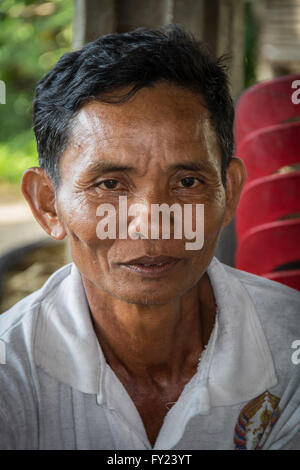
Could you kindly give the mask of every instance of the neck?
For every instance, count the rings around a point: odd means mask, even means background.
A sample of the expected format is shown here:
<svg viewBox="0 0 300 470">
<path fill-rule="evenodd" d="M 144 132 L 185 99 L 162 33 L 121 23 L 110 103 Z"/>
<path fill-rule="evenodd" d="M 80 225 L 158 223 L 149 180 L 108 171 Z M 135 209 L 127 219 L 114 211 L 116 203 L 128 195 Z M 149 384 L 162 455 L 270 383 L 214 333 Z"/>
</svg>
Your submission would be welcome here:
<svg viewBox="0 0 300 470">
<path fill-rule="evenodd" d="M 135 378 L 143 378 L 147 377 L 164 381 L 174 379 L 182 373 L 183 368 L 194 368 L 197 364 L 201 353 L 208 341 L 212 330 L 215 318 L 215 302 L 211 285 L 207 273 L 195 286 L 181 297 L 165 305 L 146 305 L 130 304 L 117 298 L 97 287 L 83 276 L 84 286 L 90 308 L 96 334 L 107 361 L 114 370 L 119 370 Z"/>
</svg>

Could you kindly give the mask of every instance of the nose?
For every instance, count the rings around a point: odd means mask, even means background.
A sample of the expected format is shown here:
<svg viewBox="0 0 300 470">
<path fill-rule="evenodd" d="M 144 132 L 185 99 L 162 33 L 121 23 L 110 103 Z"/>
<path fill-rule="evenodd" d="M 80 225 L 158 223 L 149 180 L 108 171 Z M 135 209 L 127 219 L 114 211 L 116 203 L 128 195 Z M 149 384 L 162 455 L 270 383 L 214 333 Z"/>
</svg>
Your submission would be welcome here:
<svg viewBox="0 0 300 470">
<path fill-rule="evenodd" d="M 181 238 L 182 230 L 182 215 L 181 206 L 178 204 L 169 205 L 168 203 L 155 201 L 151 198 L 138 203 L 131 204 L 128 208 L 128 215 L 133 218 L 129 224 L 128 229 L 128 234 L 131 239 L 145 238 L 158 239 L 162 238 L 169 239 L 174 235 L 175 238 Z"/>
<path fill-rule="evenodd" d="M 128 216 L 133 217 L 128 226 L 128 234 L 131 239 L 146 238 L 146 239 L 151 238 L 151 231 L 153 230 L 152 226 L 151 213 L 151 204 L 148 200 L 143 202 L 135 203 L 131 204 L 128 208 Z"/>
</svg>

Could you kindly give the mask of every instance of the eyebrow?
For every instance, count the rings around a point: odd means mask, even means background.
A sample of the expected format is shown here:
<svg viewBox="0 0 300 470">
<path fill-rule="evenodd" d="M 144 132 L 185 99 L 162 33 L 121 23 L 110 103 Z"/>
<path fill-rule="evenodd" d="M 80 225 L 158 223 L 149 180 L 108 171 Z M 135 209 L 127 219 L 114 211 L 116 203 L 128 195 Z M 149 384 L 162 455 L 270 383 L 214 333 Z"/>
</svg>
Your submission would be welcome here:
<svg viewBox="0 0 300 470">
<path fill-rule="evenodd" d="M 185 162 L 187 163 L 183 163 L 175 164 L 170 166 L 171 169 L 179 170 L 196 171 L 211 171 L 212 169 L 211 165 L 202 163 L 203 162 Z"/>
<path fill-rule="evenodd" d="M 91 164 L 85 169 L 84 176 L 88 178 L 97 176 L 99 173 L 106 174 L 112 172 L 137 171 L 136 167 L 116 163 L 107 161 L 100 160 Z M 181 163 L 170 165 L 169 169 L 174 170 L 201 171 L 211 171 L 212 169 L 210 165 L 199 162 L 184 162 L 186 163 Z"/>
<path fill-rule="evenodd" d="M 100 173 L 105 174 L 111 172 L 132 171 L 136 169 L 134 167 L 125 165 L 117 164 L 113 162 L 105 161 L 100 161 L 102 160 L 95 162 L 90 165 L 86 168 L 84 173 L 85 177 L 92 177 Z"/>
</svg>

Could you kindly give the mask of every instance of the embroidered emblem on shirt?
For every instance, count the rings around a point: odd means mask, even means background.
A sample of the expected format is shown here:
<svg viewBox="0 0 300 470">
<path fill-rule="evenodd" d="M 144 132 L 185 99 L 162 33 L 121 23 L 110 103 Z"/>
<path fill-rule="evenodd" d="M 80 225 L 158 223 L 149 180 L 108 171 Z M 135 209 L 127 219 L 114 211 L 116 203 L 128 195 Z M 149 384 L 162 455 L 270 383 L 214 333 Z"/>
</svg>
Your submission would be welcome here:
<svg viewBox="0 0 300 470">
<path fill-rule="evenodd" d="M 237 423 L 234 432 L 234 442 L 236 450 L 257 450 L 261 449 L 272 428 L 280 415 L 281 411 L 278 405 L 280 399 L 267 391 L 252 400 L 244 406 L 239 415 Z"/>
</svg>

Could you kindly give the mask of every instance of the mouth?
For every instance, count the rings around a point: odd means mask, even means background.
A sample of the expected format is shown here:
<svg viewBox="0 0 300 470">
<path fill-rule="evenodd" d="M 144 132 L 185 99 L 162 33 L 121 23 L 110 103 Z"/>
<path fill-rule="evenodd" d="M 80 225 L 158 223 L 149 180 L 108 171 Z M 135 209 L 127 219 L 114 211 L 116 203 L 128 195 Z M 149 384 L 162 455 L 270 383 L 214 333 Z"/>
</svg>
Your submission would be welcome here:
<svg viewBox="0 0 300 470">
<path fill-rule="evenodd" d="M 177 258 L 166 256 L 158 256 L 154 257 L 145 256 L 137 258 L 121 264 L 125 268 L 131 271 L 144 276 L 153 278 L 158 277 L 170 271 L 180 260 Z"/>
</svg>

